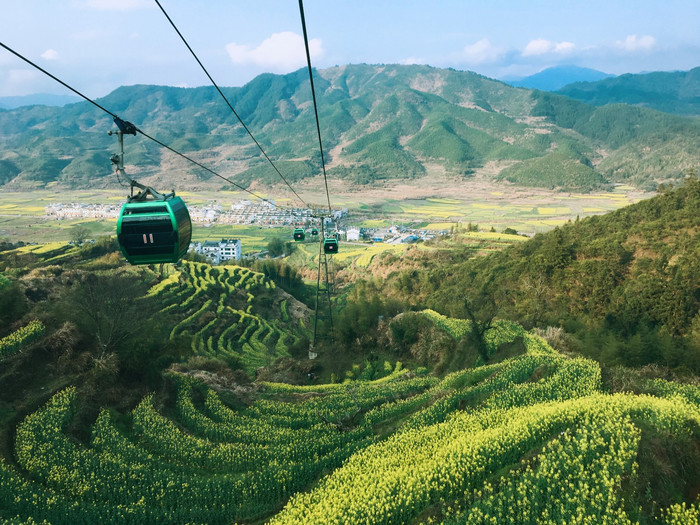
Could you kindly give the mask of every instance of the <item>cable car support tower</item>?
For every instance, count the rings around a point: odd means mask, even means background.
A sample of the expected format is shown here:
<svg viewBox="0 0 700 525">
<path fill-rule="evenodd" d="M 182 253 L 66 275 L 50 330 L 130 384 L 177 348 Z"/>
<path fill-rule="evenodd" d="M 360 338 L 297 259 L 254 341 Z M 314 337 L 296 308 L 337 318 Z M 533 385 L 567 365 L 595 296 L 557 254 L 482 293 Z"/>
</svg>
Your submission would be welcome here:
<svg viewBox="0 0 700 525">
<path fill-rule="evenodd" d="M 328 328 L 328 334 L 327 338 L 331 344 L 335 344 L 334 335 L 331 294 L 334 288 L 333 271 L 329 272 L 328 265 L 334 251 L 327 252 L 325 232 L 325 217 L 320 216 L 320 235 L 318 262 L 313 339 L 309 351 L 309 359 L 315 359 L 318 355 L 316 348 L 317 343 L 324 338 L 320 335 L 319 324 L 319 319 L 325 322 Z M 327 303 L 322 306 L 322 302 Z"/>
<path fill-rule="evenodd" d="M 320 225 L 321 235 L 319 241 L 319 251 L 316 299 L 314 323 L 314 333 L 309 352 L 309 359 L 314 359 L 318 356 L 316 346 L 319 341 L 319 322 L 320 312 L 325 311 L 321 306 L 321 300 L 327 301 L 327 313 L 328 331 L 330 342 L 334 344 L 331 294 L 333 286 L 331 279 L 333 272 L 328 270 L 329 258 L 332 266 L 332 255 L 338 253 L 337 222 L 336 226 L 336 234 L 328 237 L 325 232 L 326 218 L 333 219 L 333 214 L 330 199 L 319 119 L 317 102 L 308 39 L 306 24 L 303 6 L 303 0 L 299 0 L 299 8 L 310 83 L 319 148 L 321 164 L 328 206 L 328 216 L 319 213 L 316 218 L 320 219 Z M 323 286 L 321 282 L 323 274 Z"/>
</svg>

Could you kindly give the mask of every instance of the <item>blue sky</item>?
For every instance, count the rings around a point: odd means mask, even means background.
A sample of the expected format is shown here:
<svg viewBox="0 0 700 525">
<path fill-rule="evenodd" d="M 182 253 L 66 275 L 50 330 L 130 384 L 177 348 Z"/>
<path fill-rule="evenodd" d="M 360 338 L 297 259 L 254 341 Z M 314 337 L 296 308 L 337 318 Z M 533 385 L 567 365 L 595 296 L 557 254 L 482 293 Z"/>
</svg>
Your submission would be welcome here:
<svg viewBox="0 0 700 525">
<path fill-rule="evenodd" d="M 526 76 L 555 65 L 577 65 L 615 74 L 692 69 L 700 64 L 700 0 L 595 0 L 583 1 L 561 0 L 462 0 L 305 0 L 304 4 L 314 66 L 320 68 L 351 63 L 416 63 L 474 71 L 496 79 Z M 193 87 L 209 83 L 153 0 L 3 0 L 0 21 L 0 40 L 92 98 L 104 96 L 120 85 L 157 84 Z M 287 73 L 305 65 L 297 0 L 159 0 L 217 82 L 223 86 L 241 86 L 262 72 Z M 41 93 L 70 94 L 67 90 L 0 48 L 0 97 Z"/>
</svg>

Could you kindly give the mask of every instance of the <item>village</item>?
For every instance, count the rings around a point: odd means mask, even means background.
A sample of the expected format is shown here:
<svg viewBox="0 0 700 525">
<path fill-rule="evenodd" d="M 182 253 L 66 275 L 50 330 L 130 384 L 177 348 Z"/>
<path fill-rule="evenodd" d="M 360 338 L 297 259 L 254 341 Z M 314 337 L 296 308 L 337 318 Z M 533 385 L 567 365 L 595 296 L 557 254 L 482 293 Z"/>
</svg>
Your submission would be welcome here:
<svg viewBox="0 0 700 525">
<path fill-rule="evenodd" d="M 188 210 L 193 223 L 208 226 L 216 224 L 247 225 L 257 225 L 263 227 L 278 227 L 311 228 L 318 220 L 317 216 L 308 208 L 277 207 L 272 199 L 256 202 L 248 200 L 239 200 L 227 209 L 222 205 L 213 201 L 203 206 L 189 206 Z M 403 244 L 429 240 L 438 235 L 447 235 L 447 231 L 414 230 L 400 225 L 382 228 L 362 228 L 357 226 L 337 227 L 348 217 L 348 210 L 344 208 L 333 212 L 332 216 L 324 218 L 326 227 L 333 230 L 333 235 L 339 239 L 348 242 Z M 46 217 L 58 220 L 70 220 L 86 218 L 95 219 L 118 219 L 122 204 L 51 203 L 44 208 Z M 216 241 L 192 242 L 189 250 L 204 256 L 215 264 L 241 259 L 246 256 L 266 256 L 265 252 L 254 254 L 244 254 L 240 239 L 233 238 Z"/>
<path fill-rule="evenodd" d="M 189 206 L 188 210 L 193 223 L 204 224 L 252 224 L 272 226 L 303 226 L 312 219 L 312 210 L 304 208 L 277 207 L 272 199 L 258 202 L 242 200 L 231 205 L 229 209 L 225 209 L 223 205 L 211 202 L 204 206 Z M 51 203 L 45 207 L 46 217 L 58 219 L 99 218 L 114 219 L 118 218 L 122 206 L 118 204 Z M 338 219 L 347 213 L 347 209 L 334 212 L 334 218 Z"/>
</svg>

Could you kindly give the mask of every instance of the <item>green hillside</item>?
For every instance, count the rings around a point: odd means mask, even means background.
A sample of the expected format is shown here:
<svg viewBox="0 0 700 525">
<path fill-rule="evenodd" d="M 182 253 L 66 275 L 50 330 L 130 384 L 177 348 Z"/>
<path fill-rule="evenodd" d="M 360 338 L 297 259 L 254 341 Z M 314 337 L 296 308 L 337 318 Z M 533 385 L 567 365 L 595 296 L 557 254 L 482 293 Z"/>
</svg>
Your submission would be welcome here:
<svg viewBox="0 0 700 525">
<path fill-rule="evenodd" d="M 700 262 L 700 181 L 691 175 L 677 188 L 664 187 L 658 196 L 603 216 L 591 217 L 517 243 L 492 243 L 485 257 L 480 244 L 462 242 L 470 230 L 433 243 L 430 250 L 415 249 L 373 257 L 366 278 L 335 289 L 335 340 L 325 339 L 314 347 L 319 356 L 309 359 L 310 308 L 315 298 L 287 259 L 215 266 L 187 258 L 174 265 L 128 266 L 110 237 L 89 244 L 0 245 L 0 520 L 4 523 L 267 524 L 384 523 L 447 524 L 550 523 L 691 524 L 700 520 Z"/>
<path fill-rule="evenodd" d="M 557 93 L 597 106 L 619 103 L 650 108 L 660 111 L 681 115 L 700 116 L 700 66 L 686 72 L 657 72 L 642 74 L 628 74 L 592 82 L 578 82 L 570 84 L 557 91 Z"/>
<path fill-rule="evenodd" d="M 700 131 L 698 121 L 639 107 L 609 105 L 599 108 L 560 95 L 515 88 L 473 73 L 422 66 L 376 65 L 349 65 L 316 72 L 321 129 L 331 176 L 362 183 L 388 179 L 422 178 L 438 165 L 448 175 L 469 176 L 493 160 L 516 164 L 502 177 L 528 186 L 591 190 L 608 183 L 623 182 L 654 190 L 659 182 L 682 178 L 683 171 L 698 164 Z M 85 101 L 63 107 L 31 106 L 0 112 L 0 182 L 10 189 L 40 186 L 55 181 L 64 187 L 115 186 L 109 159 L 117 143 L 105 133 L 114 126 L 109 117 Z M 241 184 L 277 184 L 281 181 L 213 88 L 142 86 L 121 87 L 98 102 L 157 139 Z M 304 69 L 287 75 L 263 74 L 241 88 L 226 88 L 222 91 L 268 153 L 294 182 L 321 173 L 309 83 Z M 227 184 L 140 136 L 126 138 L 126 160 L 129 173 L 145 180 L 163 173 L 178 187 L 220 187 Z M 698 77 L 689 72 L 682 91 L 687 94 L 697 90 Z M 569 150 L 577 151 L 581 162 L 571 164 Z"/>
<path fill-rule="evenodd" d="M 496 313 L 530 327 L 562 327 L 567 333 L 563 347 L 595 358 L 609 365 L 642 366 L 652 364 L 686 368 L 700 373 L 700 241 L 697 233 L 700 223 L 700 180 L 690 177 L 678 189 L 666 190 L 656 197 L 602 216 L 596 216 L 565 225 L 487 257 L 471 258 L 469 249 L 445 251 L 439 256 L 414 253 L 414 259 L 404 261 L 383 286 L 382 293 L 422 308 L 432 308 L 446 315 L 464 317 L 468 306 L 484 315 Z"/>
</svg>

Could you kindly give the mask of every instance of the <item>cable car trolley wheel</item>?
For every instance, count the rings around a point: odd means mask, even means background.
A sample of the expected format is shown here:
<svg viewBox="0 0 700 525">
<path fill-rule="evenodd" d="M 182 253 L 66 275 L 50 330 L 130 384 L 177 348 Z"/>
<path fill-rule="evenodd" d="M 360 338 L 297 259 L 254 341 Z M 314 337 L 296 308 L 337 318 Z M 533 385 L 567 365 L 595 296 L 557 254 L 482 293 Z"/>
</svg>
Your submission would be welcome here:
<svg viewBox="0 0 700 525">
<path fill-rule="evenodd" d="M 173 193 L 162 195 L 149 188 L 145 188 L 138 195 L 130 197 L 121 210 L 117 225 L 117 237 L 120 248 L 128 262 L 134 265 L 160 263 L 175 263 L 187 253 L 190 244 L 192 228 L 190 216 L 183 200 Z M 148 194 L 155 198 L 148 199 Z"/>
</svg>

